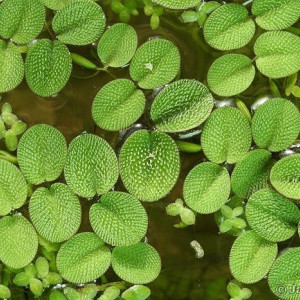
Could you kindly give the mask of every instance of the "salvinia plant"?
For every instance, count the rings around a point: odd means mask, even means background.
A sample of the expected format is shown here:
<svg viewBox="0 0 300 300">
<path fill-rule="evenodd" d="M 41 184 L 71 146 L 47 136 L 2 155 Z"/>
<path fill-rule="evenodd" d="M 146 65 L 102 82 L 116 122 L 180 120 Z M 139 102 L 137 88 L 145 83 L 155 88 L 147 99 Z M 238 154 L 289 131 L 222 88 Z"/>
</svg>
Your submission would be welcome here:
<svg viewBox="0 0 300 300">
<path fill-rule="evenodd" d="M 295 289 L 300 283 L 300 247 L 290 247 L 281 252 L 298 231 L 300 219 L 300 156 L 297 152 L 300 127 L 300 115 L 297 102 L 300 95 L 297 74 L 300 69 L 300 30 L 296 27 L 300 14 L 300 0 L 256 0 L 244 5 L 219 1 L 179 0 L 128 1 L 56 0 L 3 0 L 0 5 L 0 92 L 4 95 L 18 86 L 25 79 L 29 88 L 40 97 L 51 97 L 65 89 L 75 64 L 92 71 L 94 76 L 106 71 L 112 79 L 97 91 L 90 111 L 96 126 L 105 131 L 118 132 L 126 140 L 118 147 L 113 147 L 103 138 L 92 133 L 83 133 L 69 143 L 58 129 L 46 124 L 37 124 L 29 128 L 12 113 L 11 105 L 3 104 L 0 122 L 0 137 L 5 139 L 6 151 L 0 151 L 0 253 L 1 269 L 0 299 L 14 298 L 14 287 L 28 288 L 36 298 L 56 300 L 97 299 L 111 300 L 116 299 L 141 300 L 149 298 L 150 290 L 146 285 L 158 277 L 161 270 L 161 260 L 157 250 L 147 242 L 148 218 L 144 203 L 158 201 L 166 197 L 176 185 L 182 172 L 181 152 L 198 154 L 202 161 L 189 170 L 184 180 L 181 198 L 164 204 L 167 214 L 177 218 L 176 227 L 181 228 L 195 224 L 197 214 L 214 214 L 220 233 L 235 235 L 228 263 L 234 280 L 226 287 L 232 300 L 251 298 L 251 291 L 241 284 L 251 284 L 267 278 L 271 291 L 282 299 L 291 300 L 300 299 Z M 142 11 L 151 18 L 150 25 L 156 30 L 163 12 L 173 13 L 182 23 L 197 22 L 199 34 L 203 34 L 206 48 L 218 53 L 203 81 L 181 77 L 181 53 L 175 42 L 154 35 L 142 44 L 134 27 L 126 23 Z M 265 81 L 272 95 L 254 104 L 250 111 L 245 92 L 261 79 Z M 84 57 L 72 50 L 85 45 L 91 46 L 94 57 Z M 104 12 L 108 10 L 119 15 L 120 23 L 108 24 Z M 198 258 L 203 258 L 205 246 L 192 240 Z M 111 268 L 120 281 L 107 282 L 106 274 Z M 128 76 L 120 78 L 113 73 L 116 68 L 126 69 Z M 90 231 L 81 230 L 82 219 L 88 219 Z"/>
</svg>

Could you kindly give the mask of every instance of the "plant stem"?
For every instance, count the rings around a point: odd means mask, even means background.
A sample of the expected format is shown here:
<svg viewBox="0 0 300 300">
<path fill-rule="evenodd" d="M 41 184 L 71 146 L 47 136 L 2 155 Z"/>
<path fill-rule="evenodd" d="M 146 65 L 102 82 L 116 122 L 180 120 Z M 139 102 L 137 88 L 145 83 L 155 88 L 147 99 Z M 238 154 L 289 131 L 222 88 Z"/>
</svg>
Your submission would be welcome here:
<svg viewBox="0 0 300 300">
<path fill-rule="evenodd" d="M 182 141 L 176 141 L 176 143 L 180 151 L 188 153 L 196 153 L 201 151 L 202 149 L 201 145 L 196 144 L 188 142 Z"/>
<path fill-rule="evenodd" d="M 290 27 L 286 29 L 288 31 L 297 35 L 300 35 L 300 28 L 292 27 Z"/>
<path fill-rule="evenodd" d="M 0 159 L 2 159 L 10 162 L 16 165 L 17 163 L 18 165 L 18 162 L 17 157 L 3 150 L 0 150 Z"/>
</svg>

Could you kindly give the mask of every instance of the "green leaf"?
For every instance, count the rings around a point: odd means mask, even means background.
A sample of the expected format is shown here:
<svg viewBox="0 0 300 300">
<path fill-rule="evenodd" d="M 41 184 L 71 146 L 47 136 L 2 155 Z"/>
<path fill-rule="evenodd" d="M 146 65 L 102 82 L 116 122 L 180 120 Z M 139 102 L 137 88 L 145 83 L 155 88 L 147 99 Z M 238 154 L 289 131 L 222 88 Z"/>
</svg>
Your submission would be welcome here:
<svg viewBox="0 0 300 300">
<path fill-rule="evenodd" d="M 237 49 L 242 47 L 249 43 L 254 35 L 255 31 L 255 23 L 249 18 L 248 11 L 244 6 L 234 3 L 222 5 L 213 12 L 209 17 L 205 23 L 204 28 L 204 36 L 207 43 L 212 47 L 221 50 L 228 50 Z"/>
<path fill-rule="evenodd" d="M 258 149 L 256 150 L 250 151 L 242 161 L 236 165 L 231 177 L 232 191 L 238 196 L 242 198 L 247 199 L 254 193 L 260 189 L 268 187 L 268 182 L 270 171 L 275 162 L 271 158 L 271 154 L 268 150 Z"/>
<path fill-rule="evenodd" d="M 53 290 L 55 291 L 52 291 L 49 297 L 49 300 L 67 300 L 67 299 L 64 295 L 64 294 L 57 290 Z"/>
<path fill-rule="evenodd" d="M 30 42 L 36 38 L 42 30 L 45 20 L 45 10 L 44 6 L 40 0 L 5 0 L 0 6 L 0 36 L 4 39 L 12 39 L 15 43 L 22 44 L 26 44 Z"/>
<path fill-rule="evenodd" d="M 296 231 L 300 218 L 300 212 L 297 206 L 288 199 L 279 194 L 273 190 L 269 189 L 264 189 L 257 192 L 251 196 L 246 206 L 246 218 L 251 228 L 259 235 L 267 240 L 274 242 L 278 242 L 286 240 L 292 237 Z"/>
<path fill-rule="evenodd" d="M 239 281 L 244 283 L 249 284 L 257 282 L 263 278 L 267 274 L 273 263 L 276 257 L 277 253 L 277 244 L 268 241 L 262 238 L 253 231 L 247 231 L 240 235 L 235 241 L 231 249 L 229 260 L 230 267 L 232 275 Z"/>
<path fill-rule="evenodd" d="M 184 79 L 174 82 L 160 92 L 153 102 L 151 109 L 151 117 L 158 129 L 167 132 L 177 132 L 189 130 L 202 124 L 208 117 L 213 107 L 213 98 L 207 87 L 203 84 L 195 80 Z"/>
<path fill-rule="evenodd" d="M 273 265 L 270 271 L 268 278 L 268 282 L 271 289 L 274 294 L 284 300 L 295 300 L 299 299 L 298 288 L 300 284 L 300 268 L 299 264 L 300 254 L 300 248 L 292 248 L 279 256 Z"/>
<path fill-rule="evenodd" d="M 29 207 L 29 213 L 33 224 L 39 234 L 43 237 L 51 242 L 61 242 L 66 240 L 76 233 L 79 228 L 81 221 L 81 208 L 79 200 L 67 186 L 61 183 L 55 183 L 48 189 L 43 187 L 36 189 L 30 200 Z"/>
<path fill-rule="evenodd" d="M 6 286 L 1 284 L 0 287 L 0 299 L 6 299 L 11 298 L 11 293 L 10 289 Z"/>
<path fill-rule="evenodd" d="M 167 40 L 163 39 L 156 38 L 149 41 L 143 44 L 136 52 L 131 62 L 130 67 L 130 75 L 133 80 L 138 82 L 139 86 L 144 89 L 153 89 L 164 85 L 172 81 L 177 75 L 179 71 L 180 67 L 180 55 L 179 51 L 175 45 L 171 42 Z"/>
<path fill-rule="evenodd" d="M 211 90 L 216 94 L 220 96 L 231 96 L 242 93 L 244 91 L 250 86 L 254 78 L 255 74 L 255 69 L 253 65 L 251 60 L 246 56 L 241 54 L 229 54 L 222 56 L 213 62 L 208 72 L 207 78 L 208 84 Z"/>
<path fill-rule="evenodd" d="M 24 64 L 21 53 L 20 53 L 15 45 L 11 43 L 6 43 L 0 39 L 0 75 L 1 73 L 0 82 L 0 94 L 11 90 L 18 86 L 22 82 L 24 75 Z"/>
<path fill-rule="evenodd" d="M 126 65 L 132 58 L 137 48 L 138 38 L 135 30 L 132 26 L 122 23 L 112 25 L 104 34 L 99 41 L 97 49 L 98 55 L 104 65 L 117 68 Z"/>
<path fill-rule="evenodd" d="M 26 286 L 28 285 L 31 278 L 28 274 L 24 272 L 19 272 L 21 273 L 17 273 L 13 280 L 13 283 L 18 286 Z"/>
<path fill-rule="evenodd" d="M 175 143 L 167 134 L 158 132 L 149 132 L 146 130 L 139 130 L 131 135 L 126 141 L 123 146 L 120 153 L 120 171 L 122 180 L 127 190 L 134 196 L 140 200 L 152 202 L 160 199 L 167 195 L 174 186 L 178 179 L 180 166 L 179 153 Z"/>
<path fill-rule="evenodd" d="M 18 168 L 11 163 L 4 160 L 0 160 L 0 216 L 7 215 L 13 209 L 17 209 L 21 207 L 25 203 L 27 196 L 27 184 L 22 174 Z"/>
<path fill-rule="evenodd" d="M 122 299 L 129 300 L 143 300 L 147 299 L 150 295 L 151 293 L 150 289 L 146 286 L 140 285 L 134 285 L 122 293 Z"/>
<path fill-rule="evenodd" d="M 34 295 L 36 297 L 40 297 L 43 293 L 43 287 L 42 283 L 39 279 L 33 278 L 30 281 L 29 285 L 30 289 L 30 290 Z"/>
<path fill-rule="evenodd" d="M 143 284 L 148 283 L 156 279 L 160 272 L 161 268 L 161 261 L 158 253 L 153 247 L 148 244 L 144 243 L 138 243 L 131 246 L 123 246 L 114 248 L 112 255 L 112 265 L 113 269 L 120 278 L 130 283 L 139 284 Z"/>
<path fill-rule="evenodd" d="M 162 6 L 172 9 L 177 9 L 177 10 L 181 9 L 185 9 L 193 7 L 195 7 L 201 3 L 201 0 L 153 0 L 153 2 Z"/>
<path fill-rule="evenodd" d="M 226 169 L 216 164 L 209 162 L 205 162 L 198 165 L 192 169 L 186 178 L 184 182 L 183 193 L 185 201 L 190 208 L 199 213 L 206 214 L 212 213 L 217 211 L 224 205 L 228 198 L 230 193 L 230 177 Z"/>
<path fill-rule="evenodd" d="M 271 183 L 276 190 L 283 195 L 289 198 L 296 199 L 300 199 L 300 176 L 299 178 L 300 170 L 300 154 L 296 154 L 285 157 L 278 161 L 276 163 L 271 170 L 270 179 Z"/>
<path fill-rule="evenodd" d="M 64 172 L 66 181 L 67 183 L 74 193 L 82 197 L 88 198 L 93 197 L 97 194 L 99 195 L 108 192 L 113 187 L 117 180 L 119 175 L 117 157 L 110 145 L 102 138 L 92 134 L 83 134 L 73 140 L 69 146 L 66 164 Z"/>
<path fill-rule="evenodd" d="M 95 122 L 99 127 L 106 130 L 115 131 L 124 129 L 128 127 L 138 120 L 144 112 L 146 100 L 144 93 L 140 90 L 136 88 L 133 82 L 127 79 L 119 79 L 111 81 L 107 84 L 99 91 L 94 100 L 92 108 L 92 115 Z"/>
<path fill-rule="evenodd" d="M 256 110 L 252 122 L 252 132 L 254 141 L 259 147 L 267 149 L 274 152 L 278 152 L 285 149 L 293 144 L 297 138 L 300 130 L 300 114 L 298 108 L 293 103 L 288 100 L 279 98 L 275 98 L 267 101 Z"/>
<path fill-rule="evenodd" d="M 252 6 L 252 12 L 256 17 L 256 23 L 262 28 L 266 30 L 279 30 L 287 28 L 296 23 L 300 16 L 300 2 L 297 0 L 254 0 Z"/>
<path fill-rule="evenodd" d="M 43 279 L 47 274 L 48 276 L 49 270 L 49 265 L 48 260 L 44 257 L 38 257 L 35 262 L 35 268 L 36 266 L 37 274 L 38 278 Z"/>
<path fill-rule="evenodd" d="M 90 222 L 93 229 L 97 235 L 107 243 L 114 246 L 125 246 L 134 244 L 140 241 L 146 234 L 148 223 L 148 219 L 145 210 L 139 201 L 129 194 L 121 192 L 109 192 L 101 197 L 100 202 L 93 204 L 90 210 Z"/>
<path fill-rule="evenodd" d="M 217 163 L 221 163 L 225 161 L 230 164 L 232 164 L 240 161 L 245 157 L 251 146 L 251 131 L 249 123 L 247 119 L 238 109 L 231 107 L 223 107 L 215 110 L 210 116 L 205 123 L 201 138 L 201 143 L 205 156 L 211 161 Z"/>
<path fill-rule="evenodd" d="M 54 10 L 59 10 L 66 6 L 66 5 L 70 3 L 71 0 L 41 0 L 44 5 L 48 8 Z"/>
<path fill-rule="evenodd" d="M 83 283 L 95 280 L 104 274 L 110 265 L 111 259 L 111 254 L 109 249 L 105 246 L 103 241 L 94 233 L 85 232 L 76 235 L 62 245 L 57 256 L 57 267 L 59 272 L 67 281 L 75 283 Z"/>
<path fill-rule="evenodd" d="M 19 165 L 24 176 L 29 182 L 36 185 L 44 182 L 45 181 L 54 181 L 59 177 L 63 169 L 66 160 L 67 148 L 66 141 L 63 135 L 56 128 L 43 124 L 39 124 L 32 127 L 26 131 L 20 140 L 17 153 Z"/>
<path fill-rule="evenodd" d="M 29 49 L 25 63 L 25 74 L 28 85 L 35 93 L 43 97 L 48 97 L 57 93 L 63 89 L 70 77 L 72 66 L 72 62 L 68 48 L 65 45 L 58 41 L 51 41 L 47 39 L 40 40 Z"/>
<path fill-rule="evenodd" d="M 74 0 L 57 12 L 55 16 L 52 21 L 52 25 L 53 29 L 56 34 L 58 39 L 62 42 L 66 44 L 77 45 L 85 45 L 90 44 L 96 41 L 102 34 L 105 28 L 106 20 L 104 13 L 101 7 L 96 3 L 92 1 L 88 0 Z"/>
<path fill-rule="evenodd" d="M 118 299 L 118 298 L 120 294 L 120 289 L 118 287 L 114 286 L 108 286 L 103 293 L 98 299 L 99 300 L 113 300 Z"/>
<path fill-rule="evenodd" d="M 277 78 L 286 77 L 295 73 L 299 71 L 300 67 L 300 38 L 294 34 L 288 32 L 280 31 L 275 31 L 273 32 L 266 32 L 259 36 L 255 43 L 254 48 L 255 55 L 257 56 L 256 63 L 258 70 L 263 74 L 268 77 L 273 78 Z"/>
<path fill-rule="evenodd" d="M 33 227 L 29 221 L 22 216 L 16 215 L 11 216 L 7 216 L 0 219 L 0 259 L 3 263 L 9 267 L 14 268 L 22 268 L 29 264 L 34 258 L 37 252 L 38 246 L 38 240 L 37 235 Z"/>
</svg>

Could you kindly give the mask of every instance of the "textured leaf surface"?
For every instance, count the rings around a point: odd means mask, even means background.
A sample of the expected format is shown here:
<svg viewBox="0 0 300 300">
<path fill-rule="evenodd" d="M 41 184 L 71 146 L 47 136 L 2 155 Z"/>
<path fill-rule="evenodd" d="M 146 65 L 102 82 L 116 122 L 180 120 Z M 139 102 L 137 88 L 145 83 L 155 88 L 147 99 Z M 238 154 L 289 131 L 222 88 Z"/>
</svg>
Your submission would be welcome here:
<svg viewBox="0 0 300 300">
<path fill-rule="evenodd" d="M 32 127 L 26 131 L 20 140 L 18 148 L 18 162 L 22 172 L 26 179 L 31 183 L 36 185 L 44 182 L 45 181 L 53 181 L 59 177 L 63 169 L 66 160 L 67 148 L 66 141 L 63 135 L 55 128 L 44 124 L 39 124 Z"/>
<path fill-rule="evenodd" d="M 118 164 L 116 156 L 113 150 L 105 140 L 95 135 L 89 134 L 83 134 L 73 140 L 69 146 L 68 154 L 64 172 L 66 181 L 69 186 L 74 192 L 80 196 L 87 198 L 106 193 L 108 191 L 114 186 L 118 178 Z"/>
<path fill-rule="evenodd" d="M 148 219 L 145 210 L 139 201 L 129 194 L 121 192 L 110 192 L 101 197 L 100 202 L 93 205 L 90 210 L 90 222 L 95 233 L 108 244 L 115 246 L 125 246 L 134 244 L 140 241 L 146 234 L 148 223 Z"/>
<path fill-rule="evenodd" d="M 57 268 L 62 277 L 71 282 L 76 283 L 83 283 L 95 280 L 105 273 L 109 266 L 111 261 L 111 254 L 109 249 L 105 245 L 103 241 L 95 234 L 86 232 L 87 233 L 81 233 L 76 235 L 62 245 L 57 255 Z"/>
<path fill-rule="evenodd" d="M 292 33 L 281 31 L 276 31 L 272 32 L 267 32 L 261 35 L 256 41 L 254 48 L 255 55 L 257 56 L 256 63 L 258 70 L 263 74 L 271 78 L 277 78 L 286 77 L 295 73 L 300 69 L 300 38 Z"/>
<path fill-rule="evenodd" d="M 34 258 L 37 252 L 38 244 L 38 240 L 37 235 L 33 227 L 29 221 L 22 216 L 16 215 L 3 217 L 0 221 L 0 259 L 3 263 L 9 267 L 17 269 L 18 268 L 22 268 L 29 264 Z"/>
<path fill-rule="evenodd" d="M 134 83 L 132 81 L 125 79 L 119 79 L 111 81 L 107 84 L 99 91 L 94 100 L 92 108 L 92 113 L 95 123 L 101 128 L 108 130 L 115 131 L 127 128 L 140 118 L 144 111 L 145 107 L 146 99 L 143 92 L 135 87 Z"/>
<path fill-rule="evenodd" d="M 237 238 L 234 243 L 231 249 L 229 260 L 230 267 L 232 275 L 238 280 L 243 283 L 249 284 L 254 283 L 262 279 L 267 274 L 273 263 L 276 257 L 277 253 L 277 244 L 268 241 L 262 238 L 253 231 L 246 231 Z"/>
<path fill-rule="evenodd" d="M 240 197 L 244 199 L 248 199 L 252 194 L 261 189 L 268 187 L 268 180 L 271 169 L 275 162 L 271 158 L 271 154 L 268 150 L 258 149 L 257 150 L 251 151 L 246 156 L 241 162 L 237 164 L 232 174 L 231 179 L 232 189 L 235 194 Z"/>
<path fill-rule="evenodd" d="M 42 39 L 31 47 L 27 55 L 25 63 L 25 74 L 28 85 L 35 93 L 43 97 L 47 97 L 58 93 L 66 84 L 70 76 L 72 67 L 72 62 L 68 48 L 65 45 L 58 41 L 51 41 L 47 39 Z"/>
<path fill-rule="evenodd" d="M 217 49 L 222 50 L 228 50 L 237 49 L 242 47 L 249 43 L 254 35 L 255 31 L 255 23 L 249 18 L 247 9 L 241 5 L 233 3 L 231 4 L 222 5 L 213 12 L 209 17 L 205 23 L 204 28 L 204 35 L 205 39 L 210 46 Z"/>
<path fill-rule="evenodd" d="M 136 284 L 143 284 L 148 283 L 152 281 L 159 275 L 161 268 L 161 261 L 158 253 L 153 247 L 148 244 L 144 243 L 138 243 L 131 246 L 123 246 L 114 248 L 112 255 L 112 266 L 117 275 L 122 279 L 128 282 Z"/>
<path fill-rule="evenodd" d="M 113 67 L 121 67 L 127 64 L 132 58 L 135 52 L 137 47 L 138 39 L 135 29 L 131 26 L 127 24 L 123 23 L 119 23 L 109 27 L 107 31 L 103 35 L 99 41 L 97 49 L 98 55 L 104 65 L 107 65 Z"/>
<path fill-rule="evenodd" d="M 24 75 L 24 63 L 21 54 L 18 50 L 16 46 L 11 43 L 6 43 L 0 39 L 0 75 L 1 73 L 0 80 L 0 93 L 4 93 L 13 89 L 19 85 L 23 79 Z"/>
<path fill-rule="evenodd" d="M 201 3 L 201 0 L 153 0 L 153 2 L 165 7 L 173 9 L 184 9 L 192 7 L 195 7 Z"/>
<path fill-rule="evenodd" d="M 37 189 L 33 194 L 30 200 L 29 208 L 30 218 L 38 233 L 43 237 L 52 242 L 61 242 L 70 238 L 79 228 L 81 221 L 81 208 L 79 200 L 67 186 L 61 183 L 57 183 L 52 185 L 49 189 L 42 187 Z"/>
<path fill-rule="evenodd" d="M 255 74 L 255 69 L 253 65 L 251 60 L 246 56 L 241 54 L 227 54 L 217 59 L 211 66 L 208 73 L 208 84 L 211 90 L 216 94 L 220 96 L 230 96 L 238 94 L 246 90 L 251 84 L 254 78 Z"/>
<path fill-rule="evenodd" d="M 0 160 L 0 216 L 8 214 L 12 209 L 16 209 L 20 207 L 25 203 L 27 196 L 27 184 L 24 177 L 16 166 L 9 162 L 4 160 Z"/>
<path fill-rule="evenodd" d="M 300 213 L 298 207 L 288 199 L 271 189 L 263 189 L 253 194 L 250 198 L 246 206 L 246 218 L 251 228 L 259 235 L 267 240 L 274 242 L 278 242 L 286 240 L 292 237 L 295 232 L 296 232 L 297 226 L 300 220 Z"/>
<path fill-rule="evenodd" d="M 300 286 L 300 266 L 299 262 L 300 258 L 300 248 L 293 248 L 280 255 L 273 265 L 270 271 L 268 278 L 269 285 L 274 294 L 282 299 L 291 300 L 299 300 L 299 293 L 296 292 L 298 287 Z"/>
<path fill-rule="evenodd" d="M 155 201 L 164 197 L 174 186 L 178 178 L 180 166 L 179 153 L 175 143 L 167 134 L 158 132 L 149 132 L 146 130 L 139 130 L 131 135 L 124 144 L 121 150 L 120 157 L 120 171 L 122 180 L 127 190 L 134 196 L 143 201 Z"/>
<path fill-rule="evenodd" d="M 219 108 L 212 113 L 205 123 L 201 138 L 201 142 L 205 156 L 211 161 L 217 163 L 221 163 L 225 161 L 231 164 L 238 162 L 243 159 L 249 150 L 251 143 L 251 132 L 249 123 L 245 116 L 237 109 L 232 107 L 222 107 L 224 108 Z"/>
<path fill-rule="evenodd" d="M 57 35 L 57 38 L 62 42 L 67 44 L 76 45 L 86 45 L 92 43 L 98 39 L 102 34 L 105 28 L 106 20 L 104 13 L 101 7 L 96 3 L 92 1 L 88 0 L 73 0 L 69 4 L 65 6 L 60 10 L 57 13 L 53 19 L 52 24 L 53 29 Z"/>
<path fill-rule="evenodd" d="M 63 8 L 65 6 L 70 3 L 71 0 L 41 0 L 46 7 L 53 10 L 59 10 Z"/>
<path fill-rule="evenodd" d="M 15 42 L 19 44 L 26 44 L 32 41 L 36 37 L 37 37 L 42 30 L 44 24 L 45 18 L 45 10 L 44 6 L 40 0 L 5 0 L 0 6 L 0 36 L 5 39 L 11 39 Z"/>
<path fill-rule="evenodd" d="M 270 180 L 275 189 L 280 193 L 285 196 L 289 198 L 296 199 L 300 199 L 300 176 L 299 178 L 300 170 L 300 154 L 294 154 L 296 155 L 291 155 L 284 158 L 278 161 L 274 166 L 271 171 Z"/>
<path fill-rule="evenodd" d="M 277 152 L 285 149 L 294 143 L 297 138 L 300 130 L 300 114 L 297 107 L 291 102 L 285 99 L 277 98 L 276 99 L 272 99 L 266 102 L 257 109 L 252 121 L 252 132 L 254 141 L 259 147 L 268 149 L 271 151 Z"/>
<path fill-rule="evenodd" d="M 297 0 L 253 0 L 252 11 L 253 15 L 257 16 L 256 19 L 256 23 L 262 28 L 268 30 L 279 30 L 284 29 L 290 26 L 296 22 L 300 16 L 300 2 Z"/>
<path fill-rule="evenodd" d="M 158 129 L 167 132 L 178 132 L 188 130 L 198 126 L 206 120 L 212 110 L 213 104 L 213 98 L 207 87 L 203 84 L 195 80 L 186 79 L 177 81 L 171 84 L 162 91 L 158 95 L 155 99 L 151 108 L 151 117 Z"/>
<path fill-rule="evenodd" d="M 133 80 L 138 82 L 138 84 L 141 88 L 148 89 L 153 89 L 164 85 L 168 83 L 174 79 L 178 73 L 180 68 L 180 55 L 179 51 L 175 45 L 171 42 L 167 40 L 163 39 L 153 39 L 143 44 L 136 52 L 131 62 L 130 67 L 130 75 Z"/>
<path fill-rule="evenodd" d="M 184 199 L 188 206 L 198 213 L 207 214 L 215 212 L 221 208 L 224 205 L 228 198 L 230 193 L 230 177 L 226 169 L 216 164 L 209 162 L 205 162 L 198 165 L 192 169 L 186 178 L 184 182 L 184 186 L 183 191 Z"/>
</svg>

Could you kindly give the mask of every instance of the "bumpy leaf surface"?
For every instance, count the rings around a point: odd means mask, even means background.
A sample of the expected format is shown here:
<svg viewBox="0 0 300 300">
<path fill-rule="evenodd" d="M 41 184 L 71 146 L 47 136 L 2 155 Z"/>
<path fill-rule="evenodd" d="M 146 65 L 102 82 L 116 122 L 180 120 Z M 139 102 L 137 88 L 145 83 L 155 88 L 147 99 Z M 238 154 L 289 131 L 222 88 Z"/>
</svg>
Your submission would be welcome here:
<svg viewBox="0 0 300 300">
<path fill-rule="evenodd" d="M 153 0 L 153 2 L 165 7 L 173 9 L 184 9 L 194 7 L 201 3 L 201 0 Z"/>
<path fill-rule="evenodd" d="M 63 8 L 65 6 L 70 3 L 71 0 L 41 0 L 46 7 L 53 10 L 59 10 Z"/>
</svg>

